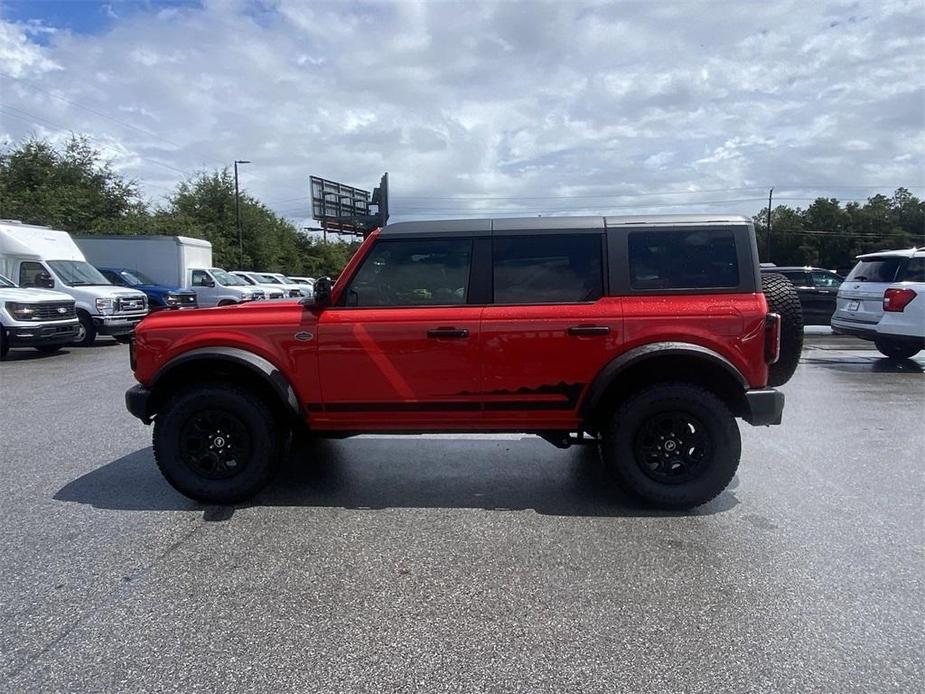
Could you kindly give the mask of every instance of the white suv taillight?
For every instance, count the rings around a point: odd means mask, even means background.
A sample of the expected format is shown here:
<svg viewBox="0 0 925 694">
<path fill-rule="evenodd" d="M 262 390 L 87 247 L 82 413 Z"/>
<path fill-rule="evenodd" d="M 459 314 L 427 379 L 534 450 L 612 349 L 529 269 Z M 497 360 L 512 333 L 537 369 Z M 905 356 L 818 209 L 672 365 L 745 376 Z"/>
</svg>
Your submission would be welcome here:
<svg viewBox="0 0 925 694">
<path fill-rule="evenodd" d="M 905 308 L 917 295 L 915 291 L 909 288 L 890 288 L 885 291 L 883 302 L 883 310 L 887 312 L 902 312 Z"/>
</svg>

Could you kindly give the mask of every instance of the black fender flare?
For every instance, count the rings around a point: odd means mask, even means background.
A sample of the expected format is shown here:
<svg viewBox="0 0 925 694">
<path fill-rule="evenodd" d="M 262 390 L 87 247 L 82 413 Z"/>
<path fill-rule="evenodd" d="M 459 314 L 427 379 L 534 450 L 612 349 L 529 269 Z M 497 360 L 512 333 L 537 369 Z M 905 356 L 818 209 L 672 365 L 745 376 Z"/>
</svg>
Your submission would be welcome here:
<svg viewBox="0 0 925 694">
<path fill-rule="evenodd" d="M 583 421 L 589 420 L 610 385 L 619 375 L 627 369 L 651 358 L 673 355 L 690 356 L 721 367 L 741 385 L 743 392 L 749 388 L 748 381 L 734 364 L 714 350 L 692 343 L 668 341 L 647 344 L 634 348 L 614 358 L 601 369 L 588 388 L 579 408 L 579 415 Z"/>
<path fill-rule="evenodd" d="M 298 399 L 291 384 L 282 371 L 267 359 L 248 350 L 231 347 L 205 347 L 191 350 L 181 354 L 169 361 L 160 368 L 152 380 L 150 387 L 153 390 L 161 380 L 179 367 L 198 361 L 220 361 L 232 363 L 244 367 L 264 380 L 278 397 L 280 401 L 293 416 L 298 417 L 302 415 Z"/>
</svg>

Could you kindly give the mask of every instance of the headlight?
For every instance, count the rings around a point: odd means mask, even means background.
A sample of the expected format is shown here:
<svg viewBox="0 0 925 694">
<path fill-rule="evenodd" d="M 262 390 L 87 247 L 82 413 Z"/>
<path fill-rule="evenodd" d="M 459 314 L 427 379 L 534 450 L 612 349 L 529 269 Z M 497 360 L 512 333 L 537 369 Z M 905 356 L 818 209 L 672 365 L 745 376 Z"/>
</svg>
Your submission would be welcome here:
<svg viewBox="0 0 925 694">
<path fill-rule="evenodd" d="M 165 303 L 171 306 L 179 304 L 179 298 L 176 294 L 170 293 L 165 294 Z"/>
<path fill-rule="evenodd" d="M 33 320 L 41 320 L 37 305 L 12 302 L 7 302 L 6 307 L 9 312 L 15 319 L 24 321 Z"/>
<path fill-rule="evenodd" d="M 111 313 L 113 310 L 113 299 L 107 298 L 97 298 L 95 301 L 96 309 L 101 313 Z"/>
</svg>

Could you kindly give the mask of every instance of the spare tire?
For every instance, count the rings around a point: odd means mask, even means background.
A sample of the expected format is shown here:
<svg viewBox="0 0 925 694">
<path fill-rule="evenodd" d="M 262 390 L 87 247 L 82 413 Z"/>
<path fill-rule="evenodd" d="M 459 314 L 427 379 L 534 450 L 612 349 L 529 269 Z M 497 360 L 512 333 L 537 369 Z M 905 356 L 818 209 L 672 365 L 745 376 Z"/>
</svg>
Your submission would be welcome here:
<svg viewBox="0 0 925 694">
<path fill-rule="evenodd" d="M 779 359 L 769 367 L 768 385 L 773 387 L 780 386 L 788 382 L 796 370 L 801 354 L 803 342 L 803 316 L 798 294 L 792 283 L 784 275 L 777 273 L 762 273 L 762 286 L 770 311 L 781 316 L 781 333 Z"/>
</svg>

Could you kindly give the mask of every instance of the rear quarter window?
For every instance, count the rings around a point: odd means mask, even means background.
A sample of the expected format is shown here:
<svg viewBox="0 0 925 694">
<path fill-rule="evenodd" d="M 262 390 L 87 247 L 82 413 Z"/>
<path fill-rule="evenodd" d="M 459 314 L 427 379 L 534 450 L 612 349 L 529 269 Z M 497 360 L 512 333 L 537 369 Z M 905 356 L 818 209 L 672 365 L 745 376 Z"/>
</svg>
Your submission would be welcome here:
<svg viewBox="0 0 925 694">
<path fill-rule="evenodd" d="M 899 276 L 898 281 L 917 282 L 925 282 L 925 257 L 913 257 L 906 263 Z"/>
<path fill-rule="evenodd" d="M 630 232 L 628 236 L 628 254 L 631 288 L 635 290 L 730 288 L 738 287 L 740 281 L 735 239 L 732 230 L 667 230 Z"/>
</svg>

